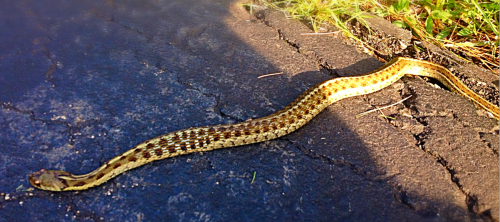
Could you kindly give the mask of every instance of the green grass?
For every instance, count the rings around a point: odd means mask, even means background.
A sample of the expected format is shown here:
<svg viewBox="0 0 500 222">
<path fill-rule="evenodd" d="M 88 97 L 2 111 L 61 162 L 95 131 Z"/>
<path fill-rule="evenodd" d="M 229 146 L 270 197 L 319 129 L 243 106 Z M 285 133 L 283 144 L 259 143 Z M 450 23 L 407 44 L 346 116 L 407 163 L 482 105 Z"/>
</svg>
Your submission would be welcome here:
<svg viewBox="0 0 500 222">
<path fill-rule="evenodd" d="M 363 19 L 363 11 L 369 12 L 385 18 L 397 26 L 411 30 L 415 37 L 447 49 L 461 57 L 498 73 L 499 55 L 499 15 L 499 0 L 487 1 L 480 2 L 476 0 L 422 0 L 418 1 L 402 0 L 353 0 L 349 1 L 335 0 L 264 0 L 263 4 L 267 7 L 283 10 L 292 18 L 309 21 L 315 31 L 318 32 L 321 24 L 326 23 L 334 25 L 342 31 L 344 35 L 359 41 L 348 29 L 347 22 L 355 18 L 362 23 L 366 24 Z M 346 20 L 341 18 L 351 18 Z"/>
</svg>

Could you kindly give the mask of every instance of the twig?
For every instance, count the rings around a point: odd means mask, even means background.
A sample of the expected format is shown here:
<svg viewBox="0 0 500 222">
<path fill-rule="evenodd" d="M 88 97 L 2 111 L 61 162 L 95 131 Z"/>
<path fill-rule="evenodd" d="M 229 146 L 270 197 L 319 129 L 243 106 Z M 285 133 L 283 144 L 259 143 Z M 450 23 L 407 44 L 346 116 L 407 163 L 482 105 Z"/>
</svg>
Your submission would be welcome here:
<svg viewBox="0 0 500 222">
<path fill-rule="evenodd" d="M 382 107 L 376 107 L 376 109 L 374 109 L 361 113 L 357 115 L 356 114 L 356 118 L 357 118 L 372 112 L 379 111 L 382 109 L 388 108 L 403 102 L 411 97 L 411 95 L 393 104 Z"/>
<path fill-rule="evenodd" d="M 319 33 L 302 33 L 299 35 L 322 35 L 335 34 L 341 32 L 339 31 L 335 31 L 333 32 Z"/>
<path fill-rule="evenodd" d="M 258 78 L 262 78 L 271 76 L 283 74 L 283 72 L 277 72 L 278 73 L 263 74 L 265 75 L 258 76 Z"/>
</svg>

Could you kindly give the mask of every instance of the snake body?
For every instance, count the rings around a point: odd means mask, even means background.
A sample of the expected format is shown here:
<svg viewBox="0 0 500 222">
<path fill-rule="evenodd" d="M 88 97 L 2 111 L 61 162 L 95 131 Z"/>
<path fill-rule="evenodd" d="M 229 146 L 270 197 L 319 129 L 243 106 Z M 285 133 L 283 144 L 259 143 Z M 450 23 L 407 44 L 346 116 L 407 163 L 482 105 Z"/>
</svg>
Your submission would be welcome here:
<svg viewBox="0 0 500 222">
<path fill-rule="evenodd" d="M 417 75 L 435 78 L 451 90 L 472 100 L 476 105 L 492 114 L 497 120 L 499 116 L 499 108 L 476 94 L 468 88 L 447 69 L 434 63 L 405 58 L 396 58 L 375 71 L 362 76 L 336 78 L 322 82 L 309 89 L 282 110 L 268 116 L 253 120 L 234 124 L 189 128 L 169 133 L 146 141 L 123 153 L 111 159 L 94 171 L 84 175 L 74 175 L 64 171 L 43 169 L 30 175 L 29 180 L 34 187 L 45 190 L 58 191 L 83 190 L 97 186 L 126 171 L 157 160 L 195 152 L 206 151 L 261 142 L 277 138 L 293 132 L 308 122 L 330 104 L 345 98 L 372 93 L 394 83 L 405 75 Z"/>
</svg>

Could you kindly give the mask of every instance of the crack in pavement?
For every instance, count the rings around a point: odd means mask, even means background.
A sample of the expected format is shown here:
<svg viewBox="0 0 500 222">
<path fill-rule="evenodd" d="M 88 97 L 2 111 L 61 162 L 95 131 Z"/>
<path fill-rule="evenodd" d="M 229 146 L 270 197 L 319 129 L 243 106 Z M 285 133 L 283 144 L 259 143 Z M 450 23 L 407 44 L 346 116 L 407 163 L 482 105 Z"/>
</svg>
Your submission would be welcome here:
<svg viewBox="0 0 500 222">
<path fill-rule="evenodd" d="M 430 133 L 432 131 L 427 131 L 419 135 L 412 134 L 415 138 L 419 144 L 416 144 L 421 150 L 429 156 L 436 160 L 446 171 L 450 176 L 452 183 L 455 184 L 460 191 L 465 197 L 465 201 L 469 212 L 474 216 L 478 217 L 485 216 L 491 219 L 491 217 L 475 211 L 474 208 L 478 204 L 478 200 L 476 196 L 468 193 L 463 187 L 460 183 L 459 178 L 455 177 L 456 172 L 452 167 L 448 166 L 446 159 L 441 156 L 440 155 L 425 148 L 423 140 L 426 134 Z M 414 210 L 416 208 L 412 204 L 407 201 L 406 202 L 404 197 L 400 197 L 400 202 L 408 206 L 409 208 Z"/>
<path fill-rule="evenodd" d="M 437 153 L 430 150 L 425 147 L 425 141 L 432 132 L 432 129 L 428 125 L 426 121 L 426 116 L 421 116 L 417 117 L 413 117 L 417 122 L 423 126 L 423 131 L 419 133 L 412 132 L 411 130 L 405 130 L 401 128 L 394 124 L 389 124 L 397 129 L 406 131 L 415 138 L 416 142 L 415 145 L 421 149 L 422 151 L 433 159 L 435 159 L 446 171 L 450 176 L 452 182 L 460 191 L 466 198 L 466 203 L 468 210 L 473 216 L 480 217 L 487 217 L 492 220 L 492 217 L 475 211 L 474 208 L 478 204 L 478 200 L 476 196 L 470 194 L 465 190 L 460 182 L 458 177 L 455 176 L 456 172 L 452 167 L 448 166 L 448 161 Z M 407 109 L 412 110 L 408 100 L 402 103 Z M 412 89 L 408 88 L 405 94 L 409 94 L 413 95 L 414 93 Z M 405 203 L 403 198 L 402 203 L 413 209 L 415 208 L 409 203 Z M 400 91 L 401 98 L 405 97 L 403 96 L 404 90 Z M 456 115 L 452 116 L 456 119 Z"/>
<path fill-rule="evenodd" d="M 137 33 L 142 36 L 143 36 L 147 39 L 148 43 L 152 42 L 153 38 L 152 36 L 147 34 L 144 32 L 139 30 L 139 29 L 128 26 L 117 21 L 115 21 L 114 15 L 115 14 L 111 13 L 110 17 L 106 17 L 106 16 L 101 14 L 95 9 L 91 11 L 93 12 L 95 17 L 102 20 L 106 22 L 109 22 L 117 24 L 122 27 L 126 29 Z"/>
<path fill-rule="evenodd" d="M 487 214 L 489 212 L 479 212 L 476 210 L 478 206 L 478 197 L 467 191 L 460 182 L 460 180 L 454 168 L 450 166 L 447 160 L 438 153 L 433 151 L 425 146 L 425 142 L 433 132 L 432 128 L 429 125 L 425 119 L 429 116 L 424 115 L 411 105 L 411 101 L 406 101 L 402 103 L 406 109 L 410 110 L 413 113 L 411 119 L 414 119 L 409 123 L 418 124 L 414 126 L 421 126 L 421 131 L 419 127 L 404 127 L 404 123 L 398 124 L 392 120 L 388 120 L 388 123 L 394 128 L 400 131 L 405 131 L 416 140 L 407 140 L 410 144 L 414 143 L 418 147 L 428 156 L 441 165 L 450 176 L 451 181 L 464 196 L 466 206 L 468 211 L 472 217 L 487 219 L 492 220 L 492 216 Z M 410 209 L 417 211 L 417 208 L 410 202 L 405 190 L 398 184 L 393 184 L 394 199 L 405 205 Z M 414 96 L 415 92 L 410 88 L 405 87 L 406 90 L 399 91 L 400 97 L 402 98 L 408 96 L 408 94 Z M 454 118 L 465 127 L 469 126 L 457 117 L 455 114 L 442 116 L 448 118 Z M 397 114 L 393 117 L 406 118 L 400 114 Z M 415 116 L 414 113 L 420 113 L 420 116 Z M 434 115 L 432 116 L 436 117 L 438 116 Z"/>
<path fill-rule="evenodd" d="M 347 167 L 353 172 L 357 175 L 361 176 L 364 178 L 371 177 L 369 178 L 374 178 L 376 181 L 377 177 L 372 175 L 371 174 L 371 173 L 364 170 L 364 168 L 356 166 L 356 165 L 348 161 L 343 159 L 341 160 L 337 159 L 321 154 L 315 152 L 311 149 L 306 148 L 302 143 L 292 140 L 288 138 L 283 138 L 282 140 L 288 141 L 292 146 L 296 148 L 300 151 L 307 157 L 314 159 L 318 159 L 329 164 L 336 165 L 334 166 L 342 167 L 346 166 Z"/>
<path fill-rule="evenodd" d="M 53 75 L 57 67 L 57 65 L 54 61 L 49 50 L 47 49 L 46 44 L 48 43 L 45 43 L 42 48 L 42 50 L 45 54 L 47 58 L 50 62 L 50 66 L 49 67 L 45 73 L 44 76 L 45 74 L 46 81 L 51 83 L 54 84 L 52 81 L 54 78 L 54 76 Z"/>
<path fill-rule="evenodd" d="M 490 142 L 485 139 L 484 140 L 485 136 L 485 135 L 490 134 L 496 135 L 493 133 L 483 132 L 478 132 L 479 138 L 497 158 L 499 157 L 499 153 L 498 150 L 495 150 Z M 495 134 L 497 135 L 499 134 Z"/>
<path fill-rule="evenodd" d="M 477 139 L 481 141 L 498 159 L 499 155 L 498 151 L 493 148 L 491 143 L 489 142 L 485 139 L 483 139 L 485 135 L 489 134 L 498 135 L 498 133 L 489 131 L 482 129 L 474 128 L 474 131 L 477 133 L 478 137 Z M 453 112 L 453 117 L 462 127 L 467 128 L 472 127 L 472 124 L 460 118 L 454 113 Z"/>
<path fill-rule="evenodd" d="M 305 55 L 309 59 L 314 61 L 320 70 L 325 70 L 332 76 L 340 77 L 340 75 L 333 69 L 332 68 L 325 59 L 319 56 L 316 52 L 307 50 L 301 50 L 300 43 L 292 41 L 291 39 L 287 38 L 283 32 L 279 29 L 277 29 L 265 23 L 265 24 L 274 29 L 277 30 L 280 39 L 285 41 L 287 44 L 296 49 L 298 53 Z"/>
<path fill-rule="evenodd" d="M 465 190 L 465 189 L 461 183 L 459 178 L 455 176 L 456 173 L 454 169 L 448 165 L 448 161 L 437 153 L 430 150 L 425 147 L 425 140 L 432 131 L 429 127 L 425 127 L 423 132 L 416 135 L 412 134 L 417 141 L 417 146 L 423 151 L 438 162 L 446 171 L 450 176 L 452 183 L 454 183 L 463 195 L 466 197 L 465 200 L 468 210 L 473 216 L 482 217 L 487 217 L 492 220 L 492 217 L 480 212 L 476 212 L 474 208 L 477 207 L 478 202 L 478 198 L 474 195 Z M 416 118 L 417 122 L 421 123 L 422 125 L 426 126 L 425 117 L 420 118 Z"/>
<path fill-rule="evenodd" d="M 332 68 L 325 59 L 319 56 L 316 52 L 308 50 L 301 50 L 301 48 L 300 43 L 294 41 L 286 37 L 285 33 L 280 29 L 272 26 L 269 22 L 265 20 L 265 16 L 258 13 L 255 14 L 255 16 L 260 22 L 273 29 L 277 31 L 279 38 L 279 39 L 283 40 L 290 46 L 296 49 L 297 52 L 301 54 L 305 55 L 305 57 L 313 61 L 317 65 L 319 70 L 325 70 L 332 76 L 340 77 L 340 75 L 333 69 Z"/>
<path fill-rule="evenodd" d="M 34 121 L 38 121 L 44 124 L 51 125 L 51 124 L 56 125 L 61 125 L 67 128 L 68 132 L 67 135 L 69 139 L 69 144 L 71 145 L 75 145 L 76 136 L 79 130 L 83 128 L 91 125 L 94 124 L 100 120 L 94 119 L 79 122 L 75 125 L 72 125 L 71 123 L 59 120 L 49 120 L 36 117 L 35 112 L 30 110 L 22 110 L 18 108 L 12 104 L 8 102 L 6 104 L 5 102 L 0 104 L 0 108 L 4 109 L 29 116 L 30 120 Z"/>
<path fill-rule="evenodd" d="M 240 122 L 245 121 L 238 118 L 224 112 L 223 112 L 221 107 L 222 105 L 220 97 L 220 95 L 209 92 L 204 92 L 203 90 L 181 80 L 181 79 L 180 75 L 174 72 L 173 72 L 167 68 L 162 67 L 158 64 L 156 64 L 156 68 L 164 72 L 167 72 L 176 76 L 176 82 L 188 89 L 196 91 L 206 97 L 210 98 L 214 98 L 216 103 L 213 107 L 215 113 L 220 116 L 224 118 L 225 117 L 235 121 Z"/>
<path fill-rule="evenodd" d="M 409 133 L 414 137 L 416 141 L 417 141 L 415 145 L 421 149 L 422 151 L 433 159 L 435 159 L 446 171 L 450 176 L 452 182 L 460 191 L 465 197 L 465 201 L 468 209 L 468 212 L 474 216 L 483 218 L 486 217 L 492 220 L 492 217 L 486 214 L 477 212 L 473 209 L 478 205 L 478 200 L 476 196 L 468 193 L 460 182 L 458 177 L 456 177 L 456 173 L 454 169 L 448 165 L 448 161 L 437 153 L 430 150 L 425 147 L 425 141 L 432 132 L 432 129 L 428 125 L 426 121 L 426 116 L 415 117 L 415 120 L 424 127 L 422 132 L 416 134 L 409 130 L 405 130 Z M 406 205 L 408 205 L 411 209 L 415 208 L 409 203 L 405 203 L 404 197 L 401 202 Z M 411 109 L 406 102 L 402 102 L 407 109 Z M 403 130 L 393 124 L 391 124 L 395 129 Z"/>
</svg>

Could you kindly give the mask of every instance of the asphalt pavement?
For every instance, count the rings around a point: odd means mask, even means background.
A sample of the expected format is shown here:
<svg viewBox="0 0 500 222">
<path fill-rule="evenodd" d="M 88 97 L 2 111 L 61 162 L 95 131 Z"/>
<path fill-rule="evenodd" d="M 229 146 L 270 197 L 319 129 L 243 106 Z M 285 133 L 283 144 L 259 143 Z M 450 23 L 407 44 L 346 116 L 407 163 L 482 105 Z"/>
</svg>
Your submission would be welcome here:
<svg viewBox="0 0 500 222">
<path fill-rule="evenodd" d="M 274 13 L 251 16 L 239 2 L 228 0 L 170 0 L 163 1 L 12 1 L 0 7 L 0 160 L 0 221 L 469 221 L 473 220 L 498 221 L 499 172 L 498 153 L 498 122 L 485 116 L 467 99 L 444 90 L 435 88 L 419 79 L 406 78 L 374 94 L 346 99 L 332 105 L 298 131 L 278 139 L 257 144 L 181 156 L 154 162 L 127 172 L 98 187 L 78 192 L 52 192 L 32 189 L 27 176 L 43 168 L 65 170 L 77 175 L 91 172 L 111 158 L 148 139 L 173 131 L 196 126 L 234 123 L 266 116 L 283 108 L 311 86 L 334 77 L 365 74 L 383 65 L 378 60 L 343 42 L 338 35 L 299 35 L 312 32 L 305 24 Z M 356 118 L 356 114 L 399 101 L 410 94 L 412 98 L 383 112 L 388 116 L 395 116 L 396 120 L 388 120 L 376 112 Z M 282 73 L 264 78 L 260 75 Z"/>
</svg>

